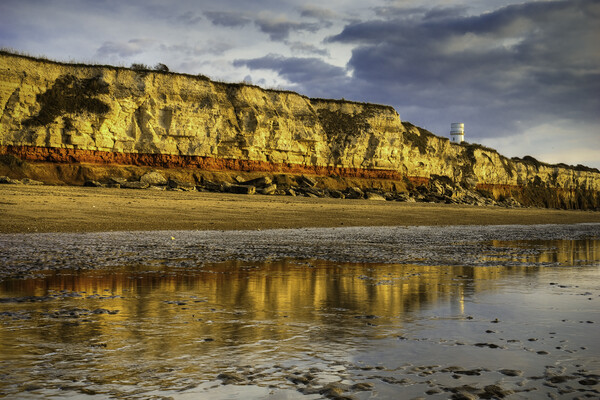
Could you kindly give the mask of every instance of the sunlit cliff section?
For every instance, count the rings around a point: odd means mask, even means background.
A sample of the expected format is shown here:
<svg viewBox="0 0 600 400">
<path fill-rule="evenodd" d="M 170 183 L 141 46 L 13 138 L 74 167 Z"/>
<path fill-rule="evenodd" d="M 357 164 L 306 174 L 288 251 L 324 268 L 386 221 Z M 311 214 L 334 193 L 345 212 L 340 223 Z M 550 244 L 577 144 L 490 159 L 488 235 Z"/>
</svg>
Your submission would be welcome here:
<svg viewBox="0 0 600 400">
<path fill-rule="evenodd" d="M 292 92 L 261 89 L 250 85 L 213 82 L 205 77 L 107 66 L 65 64 L 0 52 L 0 154 L 11 155 L 28 162 L 50 162 L 60 164 L 133 165 L 161 168 L 190 168 L 198 170 L 247 171 L 393 180 L 451 196 L 461 190 L 478 191 L 493 199 L 513 198 L 525 205 L 568 208 L 600 208 L 600 172 L 594 169 L 540 163 L 531 158 L 509 159 L 488 148 L 470 144 L 452 144 L 447 140 L 402 120 L 392 107 L 339 100 L 313 99 Z"/>
</svg>

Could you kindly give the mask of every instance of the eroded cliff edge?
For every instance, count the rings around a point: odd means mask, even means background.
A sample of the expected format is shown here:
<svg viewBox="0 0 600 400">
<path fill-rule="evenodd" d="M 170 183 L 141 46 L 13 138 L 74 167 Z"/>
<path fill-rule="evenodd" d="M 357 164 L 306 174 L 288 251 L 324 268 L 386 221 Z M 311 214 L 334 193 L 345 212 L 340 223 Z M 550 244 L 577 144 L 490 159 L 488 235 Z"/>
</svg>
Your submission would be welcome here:
<svg viewBox="0 0 600 400">
<path fill-rule="evenodd" d="M 259 171 L 389 180 L 402 183 L 395 188 L 402 190 L 421 185 L 438 192 L 454 189 L 476 190 L 496 199 L 514 198 L 522 204 L 552 207 L 591 209 L 600 208 L 600 171 L 589 168 L 542 164 L 532 159 L 509 159 L 488 148 L 466 144 L 457 145 L 402 120 L 392 107 L 335 100 L 313 99 L 291 92 L 262 89 L 251 85 L 214 82 L 205 77 L 116 67 L 64 64 L 0 52 L 0 154 L 9 154 L 29 162 L 48 162 L 73 165 L 134 165 L 151 167 L 235 171 Z M 81 182 L 85 177 L 82 169 L 64 168 L 64 182 Z"/>
</svg>

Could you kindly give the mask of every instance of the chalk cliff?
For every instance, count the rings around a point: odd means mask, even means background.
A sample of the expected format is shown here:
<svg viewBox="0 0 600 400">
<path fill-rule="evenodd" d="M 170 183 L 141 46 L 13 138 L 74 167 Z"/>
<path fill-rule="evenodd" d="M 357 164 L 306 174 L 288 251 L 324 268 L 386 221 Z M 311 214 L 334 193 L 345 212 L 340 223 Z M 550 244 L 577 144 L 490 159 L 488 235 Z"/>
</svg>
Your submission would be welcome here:
<svg viewBox="0 0 600 400">
<path fill-rule="evenodd" d="M 30 162 L 77 163 L 225 170 L 258 171 L 386 179 L 407 183 L 407 187 L 422 185 L 442 192 L 451 188 L 476 189 L 495 200 L 511 197 L 526 205 L 572 208 L 600 208 L 600 172 L 594 169 L 540 163 L 533 159 L 509 159 L 488 148 L 467 144 L 458 145 L 402 120 L 392 107 L 339 100 L 312 99 L 293 92 L 269 90 L 250 85 L 213 82 L 205 77 L 107 66 L 65 64 L 0 52 L 0 154 L 11 154 Z"/>
</svg>

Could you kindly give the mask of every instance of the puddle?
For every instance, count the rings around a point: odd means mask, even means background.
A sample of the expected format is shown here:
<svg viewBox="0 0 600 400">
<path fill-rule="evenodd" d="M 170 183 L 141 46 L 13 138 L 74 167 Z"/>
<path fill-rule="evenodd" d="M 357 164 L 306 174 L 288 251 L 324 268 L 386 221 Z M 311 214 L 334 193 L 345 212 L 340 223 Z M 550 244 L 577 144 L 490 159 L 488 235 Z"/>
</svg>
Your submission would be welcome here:
<svg viewBox="0 0 600 400">
<path fill-rule="evenodd" d="M 16 244 L 21 235 L 2 235 L 0 247 L 18 246 L 0 258 L 5 273 L 0 285 L 0 396 L 11 398 L 265 398 L 283 399 L 304 398 L 448 398 L 461 395 L 477 398 L 567 398 L 600 396 L 600 242 L 598 225 L 570 226 L 561 233 L 550 228 L 533 228 L 519 233 L 517 228 L 463 230 L 455 227 L 428 229 L 365 228 L 353 230 L 272 231 L 252 234 L 254 241 L 239 233 L 216 232 L 212 234 L 172 232 L 78 235 L 41 234 L 28 236 L 28 245 Z M 334 257 L 275 257 L 284 254 L 320 254 L 332 248 Z M 413 263 L 385 262 L 367 258 L 378 249 L 390 261 L 409 260 Z M 221 255 L 246 254 L 233 260 L 216 260 L 209 247 Z M 166 238 L 168 245 L 156 245 Z"/>
</svg>

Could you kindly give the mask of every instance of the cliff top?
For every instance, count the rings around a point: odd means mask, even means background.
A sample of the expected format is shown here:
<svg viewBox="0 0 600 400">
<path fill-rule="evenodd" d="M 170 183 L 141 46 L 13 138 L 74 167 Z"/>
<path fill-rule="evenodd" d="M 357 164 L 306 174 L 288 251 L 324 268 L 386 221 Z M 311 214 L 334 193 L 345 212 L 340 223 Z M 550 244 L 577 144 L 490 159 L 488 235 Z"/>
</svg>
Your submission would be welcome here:
<svg viewBox="0 0 600 400">
<path fill-rule="evenodd" d="M 267 92 L 278 93 L 285 93 L 297 95 L 312 102 L 318 102 L 345 103 L 384 109 L 394 112 L 397 112 L 392 106 L 374 103 L 369 103 L 344 99 L 309 98 L 308 96 L 290 90 L 270 88 L 265 88 L 246 82 L 225 82 L 212 79 L 205 75 L 201 74 L 194 75 L 192 74 L 170 71 L 165 64 L 159 63 L 154 67 L 149 66 L 144 64 L 134 63 L 129 67 L 104 64 L 88 64 L 77 62 L 68 62 L 52 60 L 42 56 L 34 56 L 11 49 L 0 49 L 0 58 L 5 57 L 12 57 L 21 58 L 36 62 L 62 66 L 76 67 L 81 68 L 101 68 L 119 71 L 134 71 L 140 73 L 151 73 L 167 75 L 180 76 L 203 81 L 208 81 L 216 85 L 223 85 L 229 87 L 245 87 L 256 88 Z"/>
</svg>

